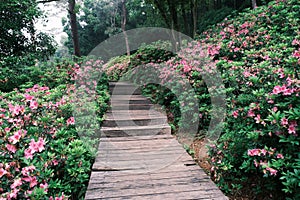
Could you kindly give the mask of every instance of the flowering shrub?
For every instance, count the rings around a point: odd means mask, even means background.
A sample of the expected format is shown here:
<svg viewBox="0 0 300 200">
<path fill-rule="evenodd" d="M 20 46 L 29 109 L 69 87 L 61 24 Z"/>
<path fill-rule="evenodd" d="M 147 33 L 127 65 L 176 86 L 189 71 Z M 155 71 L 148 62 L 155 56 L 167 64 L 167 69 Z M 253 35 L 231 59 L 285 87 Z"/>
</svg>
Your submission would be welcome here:
<svg viewBox="0 0 300 200">
<path fill-rule="evenodd" d="M 161 63 L 166 61 L 170 59 L 170 58 L 175 55 L 173 53 L 169 51 L 165 51 L 163 48 L 171 49 L 167 43 L 160 42 L 156 42 L 148 45 L 142 45 L 135 53 L 130 56 L 120 56 L 112 58 L 109 62 L 105 64 L 103 68 L 108 76 L 110 80 L 119 80 L 121 77 L 126 78 L 126 74 L 129 70 L 142 65 L 150 63 Z"/>
<path fill-rule="evenodd" d="M 9 93 L 0 93 L 0 154 L 1 158 L 0 169 L 0 199 L 62 199 L 78 199 L 83 198 L 88 181 L 91 165 L 94 159 L 94 153 L 85 145 L 94 142 L 85 140 L 79 137 L 76 125 L 82 123 L 80 118 L 78 119 L 73 116 L 75 104 L 78 98 L 74 98 L 76 88 L 74 84 L 62 84 L 50 89 L 49 87 L 37 85 L 21 90 L 16 89 Z M 63 75 L 66 83 L 72 83 L 71 76 L 76 81 L 80 82 L 88 76 L 78 76 L 81 74 L 89 74 L 90 66 L 101 66 L 101 62 L 97 61 L 86 61 L 82 69 L 76 63 L 71 69 L 72 73 L 65 77 L 65 70 L 63 70 Z M 97 106 L 105 106 L 98 113 L 101 120 L 105 108 L 107 108 L 108 93 L 107 88 L 107 80 L 104 76 L 100 81 L 98 85 Z"/>
<path fill-rule="evenodd" d="M 219 48 L 214 48 L 215 52 L 211 53 L 217 63 L 217 67 L 221 72 L 227 89 L 228 107 L 228 115 L 225 125 L 224 133 L 218 144 L 211 146 L 210 151 L 213 177 L 225 191 L 232 192 L 236 189 L 247 188 L 251 185 L 253 196 L 284 197 L 290 197 L 296 199 L 300 197 L 299 172 L 300 163 L 299 144 L 299 126 L 300 108 L 299 87 L 300 83 L 299 76 L 300 59 L 298 55 L 300 38 L 299 31 L 300 1 L 288 0 L 290 1 L 273 1 L 267 6 L 260 7 L 253 11 L 248 11 L 233 20 L 227 20 L 216 26 L 214 30 L 204 34 L 203 42 L 217 44 Z"/>
<path fill-rule="evenodd" d="M 158 74 L 162 83 L 168 82 L 172 76 L 170 69 L 174 69 L 189 80 L 194 89 L 199 100 L 199 106 L 200 116 L 192 116 L 200 118 L 199 131 L 208 127 L 211 117 L 211 90 L 209 94 L 203 76 L 211 77 L 216 69 L 221 73 L 227 97 L 227 116 L 222 135 L 217 144 L 211 144 L 209 148 L 210 161 L 212 165 L 211 172 L 213 178 L 224 191 L 233 195 L 238 194 L 242 191 L 246 191 L 250 198 L 281 198 L 300 199 L 300 140 L 299 133 L 300 115 L 299 80 L 300 56 L 300 37 L 299 33 L 300 23 L 300 2 L 296 0 L 278 0 L 253 10 L 247 10 L 232 20 L 226 19 L 211 30 L 204 32 L 195 44 L 191 44 L 180 52 L 178 57 L 167 62 L 165 68 L 160 68 Z M 161 86 L 155 84 L 146 86 L 146 92 L 151 94 L 156 102 L 167 105 L 171 117 L 175 118 L 174 127 L 178 125 L 180 117 L 184 114 L 180 109 L 179 101 L 172 92 Z M 199 60 L 189 61 L 189 56 L 201 57 L 201 49 L 215 62 L 215 66 L 209 65 L 199 67 Z M 142 79 L 144 73 L 151 79 L 146 70 L 141 73 L 132 75 L 134 80 Z M 150 62 L 150 66 L 156 66 Z"/>
</svg>

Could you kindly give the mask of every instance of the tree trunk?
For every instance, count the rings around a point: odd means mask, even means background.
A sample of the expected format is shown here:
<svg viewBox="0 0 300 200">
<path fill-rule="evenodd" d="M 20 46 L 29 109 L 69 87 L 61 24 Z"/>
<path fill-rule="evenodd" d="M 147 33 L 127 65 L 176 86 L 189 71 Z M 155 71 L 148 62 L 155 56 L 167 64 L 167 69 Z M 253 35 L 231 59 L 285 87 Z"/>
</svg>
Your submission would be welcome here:
<svg viewBox="0 0 300 200">
<path fill-rule="evenodd" d="M 184 33 L 187 35 L 191 35 L 191 33 L 188 21 L 188 16 L 186 11 L 186 7 L 183 2 L 182 0 L 181 2 L 181 8 L 182 14 L 181 12 L 182 16 L 184 25 Z"/>
<path fill-rule="evenodd" d="M 74 55 L 79 57 L 81 56 L 79 42 L 78 31 L 76 15 L 75 7 L 76 3 L 75 0 L 68 0 L 69 8 L 68 13 L 69 11 L 70 19 L 70 23 L 72 35 L 73 44 L 74 48 Z"/>
<path fill-rule="evenodd" d="M 194 38 L 196 34 L 197 30 L 197 24 L 198 12 L 197 14 L 198 6 L 197 8 L 198 4 L 198 1 L 196 0 L 192 0 L 191 5 L 192 3 L 192 11 L 193 25 L 193 29 L 192 38 Z"/>
<path fill-rule="evenodd" d="M 255 8 L 256 10 L 257 4 L 256 0 L 251 0 L 252 2 L 252 7 L 254 10 Z"/>
<path fill-rule="evenodd" d="M 156 7 L 159 11 L 159 12 L 164 20 L 166 24 L 170 29 L 171 27 L 171 22 L 170 24 L 169 19 L 167 15 L 165 10 L 159 0 L 154 0 L 153 2 Z"/>
<path fill-rule="evenodd" d="M 128 38 L 126 31 L 127 16 L 126 1 L 127 0 L 122 0 L 122 11 L 121 24 L 121 28 L 123 32 L 125 40 L 126 48 L 127 55 L 130 56 L 130 50 Z"/>
</svg>

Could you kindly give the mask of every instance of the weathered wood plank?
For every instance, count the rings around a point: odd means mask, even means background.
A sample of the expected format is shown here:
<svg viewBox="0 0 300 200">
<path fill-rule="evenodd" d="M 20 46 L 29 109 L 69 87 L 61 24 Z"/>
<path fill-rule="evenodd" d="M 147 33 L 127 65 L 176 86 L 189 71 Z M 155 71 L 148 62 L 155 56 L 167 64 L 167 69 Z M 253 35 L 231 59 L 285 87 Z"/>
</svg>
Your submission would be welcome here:
<svg viewBox="0 0 300 200">
<path fill-rule="evenodd" d="M 97 156 L 94 165 L 85 199 L 87 200 L 96 199 L 105 199 L 156 200 L 164 200 L 213 199 L 228 199 L 217 187 L 205 173 L 187 153 L 174 137 L 168 131 L 163 135 L 153 134 L 150 130 L 154 128 L 163 127 L 167 126 L 166 121 L 166 117 L 163 113 L 156 110 L 117 110 L 122 108 L 115 107 L 114 116 L 111 111 L 107 114 L 108 122 L 104 124 L 102 131 L 107 131 L 113 134 L 127 130 L 133 130 L 137 135 L 131 135 L 124 137 L 103 137 L 101 138 Z M 118 105 L 128 99 L 132 98 L 140 102 L 148 101 L 136 92 L 133 96 L 125 95 L 132 89 L 132 85 L 125 83 L 121 83 L 121 90 L 114 90 L 119 92 L 124 95 L 115 95 L 112 100 L 113 104 Z M 141 119 L 140 123 L 145 125 L 144 127 L 140 126 L 133 126 L 128 116 L 132 119 Z M 158 119 L 153 126 L 150 119 L 154 119 Z M 112 88 L 118 83 L 113 83 L 111 87 Z M 115 121 L 120 119 L 122 123 Z M 150 135 L 144 134 L 148 131 Z M 147 120 L 151 122 L 147 125 Z"/>
</svg>

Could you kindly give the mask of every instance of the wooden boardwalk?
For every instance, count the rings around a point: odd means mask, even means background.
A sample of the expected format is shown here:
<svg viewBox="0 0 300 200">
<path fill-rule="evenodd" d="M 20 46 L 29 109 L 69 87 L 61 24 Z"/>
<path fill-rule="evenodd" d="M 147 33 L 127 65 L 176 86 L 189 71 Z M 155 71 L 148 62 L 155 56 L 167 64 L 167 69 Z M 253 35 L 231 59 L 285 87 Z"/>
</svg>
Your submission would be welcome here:
<svg viewBox="0 0 300 200">
<path fill-rule="evenodd" d="M 139 94 L 139 91 L 133 92 L 135 88 L 131 85 L 125 83 L 115 86 L 115 83 L 111 83 L 111 89 L 113 94 L 111 99 L 112 109 L 107 113 L 107 117 L 101 130 L 102 134 L 97 157 L 92 169 L 92 172 L 85 200 L 96 199 L 155 199 L 159 200 L 170 199 L 228 199 L 217 187 L 197 164 L 193 160 L 184 149 L 171 134 L 171 130 L 167 122 L 166 116 L 154 106 L 150 104 L 149 100 Z"/>
</svg>

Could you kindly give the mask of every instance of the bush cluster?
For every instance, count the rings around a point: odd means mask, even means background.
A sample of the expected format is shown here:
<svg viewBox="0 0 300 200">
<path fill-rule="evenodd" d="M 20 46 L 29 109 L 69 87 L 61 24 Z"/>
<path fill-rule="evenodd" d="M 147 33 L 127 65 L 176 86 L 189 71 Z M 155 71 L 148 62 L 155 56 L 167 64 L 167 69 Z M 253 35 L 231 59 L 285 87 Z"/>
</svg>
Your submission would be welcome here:
<svg viewBox="0 0 300 200">
<path fill-rule="evenodd" d="M 40 66 L 31 67 L 39 76 L 26 77 L 30 80 L 9 93 L 1 92 L 0 115 L 0 152 L 1 157 L 0 170 L 0 199 L 80 199 L 84 197 L 90 173 L 91 167 L 95 157 L 97 139 L 94 140 L 98 126 L 107 107 L 109 98 L 107 77 L 100 74 L 102 63 L 101 61 L 86 60 L 78 64 L 68 61 L 47 68 L 46 62 Z M 91 121 L 84 113 L 84 105 L 78 105 L 82 99 L 96 102 L 90 109 L 96 113 L 99 118 L 95 121 Z M 80 135 L 79 130 L 84 122 L 88 119 L 90 127 L 85 135 Z M 88 94 L 86 98 L 81 97 L 83 87 L 84 94 Z M 96 74 L 95 69 L 99 69 Z M 99 80 L 98 84 L 94 80 Z"/>
<path fill-rule="evenodd" d="M 253 198 L 281 198 L 300 199 L 300 192 L 300 174 L 299 121 L 300 115 L 299 80 L 300 56 L 300 2 L 296 0 L 277 0 L 253 10 L 246 10 L 238 16 L 232 19 L 227 19 L 202 34 L 196 42 L 190 44 L 180 52 L 177 57 L 170 60 L 162 66 L 158 66 L 150 62 L 148 66 L 157 70 L 156 75 L 160 77 L 161 84 L 154 84 L 145 86 L 145 90 L 156 102 L 166 105 L 170 115 L 173 119 L 175 129 L 179 125 L 181 116 L 189 113 L 190 109 L 180 110 L 182 106 L 178 98 L 170 91 L 161 85 L 165 83 L 170 81 L 175 72 L 189 81 L 193 87 L 199 102 L 199 116 L 192 116 L 192 119 L 200 118 L 199 135 L 209 126 L 212 112 L 211 98 L 212 92 L 208 90 L 206 80 L 214 75 L 216 71 L 220 72 L 225 87 L 220 94 L 226 94 L 226 103 L 227 115 L 221 137 L 216 143 L 209 146 L 209 151 L 212 177 L 224 192 L 234 195 L 246 191 Z M 143 79 L 143 74 L 150 78 L 150 67 L 138 71 L 142 73 L 130 75 L 135 80 Z M 197 59 L 206 56 L 210 57 L 210 66 Z"/>
</svg>

